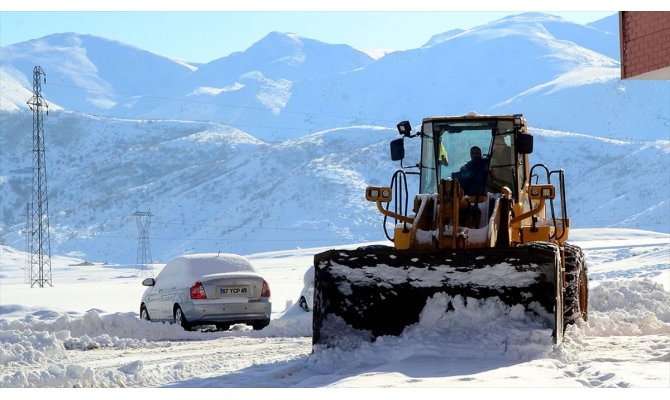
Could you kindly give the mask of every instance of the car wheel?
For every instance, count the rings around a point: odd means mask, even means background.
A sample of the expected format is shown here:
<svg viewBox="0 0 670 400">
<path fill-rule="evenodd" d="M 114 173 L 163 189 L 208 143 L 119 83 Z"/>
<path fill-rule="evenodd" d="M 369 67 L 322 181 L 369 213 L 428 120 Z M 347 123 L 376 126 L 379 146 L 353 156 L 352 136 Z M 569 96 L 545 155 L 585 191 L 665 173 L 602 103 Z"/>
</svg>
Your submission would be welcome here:
<svg viewBox="0 0 670 400">
<path fill-rule="evenodd" d="M 304 296 L 301 296 L 299 300 L 299 306 L 305 311 L 309 311 L 309 307 L 306 300 Z"/>
<path fill-rule="evenodd" d="M 253 330 L 261 330 L 270 324 L 270 319 L 266 319 L 266 320 L 257 321 L 252 323 Z"/>
<path fill-rule="evenodd" d="M 215 324 L 218 330 L 223 331 L 226 331 L 230 329 L 231 325 L 226 323 L 219 323 Z"/>
<path fill-rule="evenodd" d="M 141 308 L 140 315 L 140 319 L 148 321 L 150 321 L 150 317 L 146 308 L 146 306 L 142 305 Z"/>
<path fill-rule="evenodd" d="M 182 327 L 184 330 L 189 331 L 191 330 L 191 327 L 186 318 L 180 306 L 178 305 L 177 305 L 174 311 L 174 323 Z"/>
</svg>

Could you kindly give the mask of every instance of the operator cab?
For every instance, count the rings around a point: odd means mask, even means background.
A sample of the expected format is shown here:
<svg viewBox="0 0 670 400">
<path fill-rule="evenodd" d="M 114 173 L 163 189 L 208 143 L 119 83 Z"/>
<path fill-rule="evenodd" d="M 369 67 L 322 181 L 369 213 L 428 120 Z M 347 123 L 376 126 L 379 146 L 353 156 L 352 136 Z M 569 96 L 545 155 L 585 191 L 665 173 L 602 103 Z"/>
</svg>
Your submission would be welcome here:
<svg viewBox="0 0 670 400">
<path fill-rule="evenodd" d="M 420 193 L 425 194 L 437 193 L 437 183 L 441 180 L 459 179 L 467 196 L 484 195 L 488 192 L 499 193 L 505 185 L 511 190 L 514 198 L 519 199 L 519 191 L 527 181 L 525 163 L 528 158 L 523 155 L 532 152 L 532 137 L 526 134 L 525 119 L 520 115 L 496 117 L 473 115 L 460 117 L 436 117 L 424 119 L 420 135 L 422 140 L 420 171 Z"/>
</svg>

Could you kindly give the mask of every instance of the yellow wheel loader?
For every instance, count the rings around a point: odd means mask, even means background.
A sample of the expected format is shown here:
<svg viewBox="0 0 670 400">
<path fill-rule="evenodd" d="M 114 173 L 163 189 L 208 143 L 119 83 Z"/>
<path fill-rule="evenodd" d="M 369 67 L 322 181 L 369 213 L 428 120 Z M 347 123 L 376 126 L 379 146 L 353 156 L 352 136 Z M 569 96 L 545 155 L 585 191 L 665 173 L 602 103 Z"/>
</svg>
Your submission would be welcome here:
<svg viewBox="0 0 670 400">
<path fill-rule="evenodd" d="M 529 155 L 533 149 L 533 137 L 527 131 L 527 125 L 523 115 L 487 116 L 472 113 L 464 116 L 423 118 L 421 129 L 415 134 L 407 120 L 397 125 L 401 138 L 391 141 L 391 159 L 400 162 L 401 168 L 394 174 L 390 187 L 367 187 L 365 195 L 367 200 L 375 203 L 384 217 L 384 232 L 394 246 L 370 246 L 353 250 L 332 250 L 314 255 L 313 345 L 338 346 L 344 335 L 353 335 L 371 341 L 382 335 L 400 335 L 405 328 L 418 322 L 420 314 L 429 299 L 437 293 L 444 293 L 452 298 L 459 296 L 466 302 L 495 297 L 509 306 L 522 304 L 526 310 L 546 319 L 556 344 L 562 341 L 565 327 L 577 319 L 587 320 L 588 283 L 587 270 L 582 249 L 567 242 L 571 220 L 567 217 L 563 170 L 551 171 L 541 163 L 530 168 Z M 420 138 L 420 163 L 404 167 L 405 139 Z M 419 187 L 409 213 L 407 179 L 410 174 L 418 177 Z"/>
</svg>

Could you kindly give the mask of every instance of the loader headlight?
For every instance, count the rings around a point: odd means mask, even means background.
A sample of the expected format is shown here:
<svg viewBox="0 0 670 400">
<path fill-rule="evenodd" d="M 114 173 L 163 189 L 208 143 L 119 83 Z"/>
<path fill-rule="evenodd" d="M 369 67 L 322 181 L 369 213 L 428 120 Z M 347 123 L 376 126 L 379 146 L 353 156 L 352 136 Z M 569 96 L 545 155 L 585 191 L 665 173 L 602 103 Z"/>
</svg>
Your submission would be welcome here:
<svg viewBox="0 0 670 400">
<path fill-rule="evenodd" d="M 399 123 L 398 122 L 397 127 L 399 134 L 408 137 L 410 137 L 411 133 L 411 126 L 409 122 L 410 121 L 403 121 Z"/>
<path fill-rule="evenodd" d="M 387 187 L 367 187 L 366 190 L 366 198 L 368 201 L 377 202 L 379 201 L 384 202 L 389 202 L 392 198 L 391 189 Z"/>
<path fill-rule="evenodd" d="M 551 185 L 540 185 L 538 186 L 531 186 L 529 192 L 531 198 L 536 199 L 554 199 L 555 193 L 554 187 Z"/>
</svg>

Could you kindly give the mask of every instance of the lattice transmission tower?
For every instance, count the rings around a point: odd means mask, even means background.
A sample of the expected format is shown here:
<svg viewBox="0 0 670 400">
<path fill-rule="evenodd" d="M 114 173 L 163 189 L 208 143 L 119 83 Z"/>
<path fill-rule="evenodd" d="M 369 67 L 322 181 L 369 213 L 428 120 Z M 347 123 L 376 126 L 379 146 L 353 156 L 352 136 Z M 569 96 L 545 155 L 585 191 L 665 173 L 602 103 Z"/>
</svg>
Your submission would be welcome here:
<svg viewBox="0 0 670 400">
<path fill-rule="evenodd" d="M 30 251 L 31 255 L 30 266 L 30 287 L 37 285 L 43 288 L 45 284 L 52 286 L 49 226 L 47 188 L 47 182 L 43 120 L 44 109 L 46 108 L 48 113 L 48 105 L 41 93 L 41 85 L 42 79 L 46 84 L 46 75 L 40 66 L 36 66 L 33 71 L 33 95 L 27 103 L 33 112 L 33 163 L 32 194 L 30 210 L 31 215 L 30 230 Z"/>
<path fill-rule="evenodd" d="M 32 239 L 31 228 L 31 214 L 32 216 L 31 207 L 31 202 L 27 202 L 26 206 L 25 215 L 25 226 L 23 232 L 25 236 L 26 240 L 25 247 L 25 264 L 24 283 L 30 284 L 32 275 L 31 272 L 31 261 L 32 257 L 31 248 Z"/>
<path fill-rule="evenodd" d="M 153 215 L 150 211 L 144 212 L 137 211 L 133 214 L 136 218 L 138 229 L 138 244 L 136 266 L 136 271 L 140 276 L 144 276 L 152 274 L 151 259 L 151 253 L 149 239 L 149 232 L 150 220 Z"/>
</svg>

